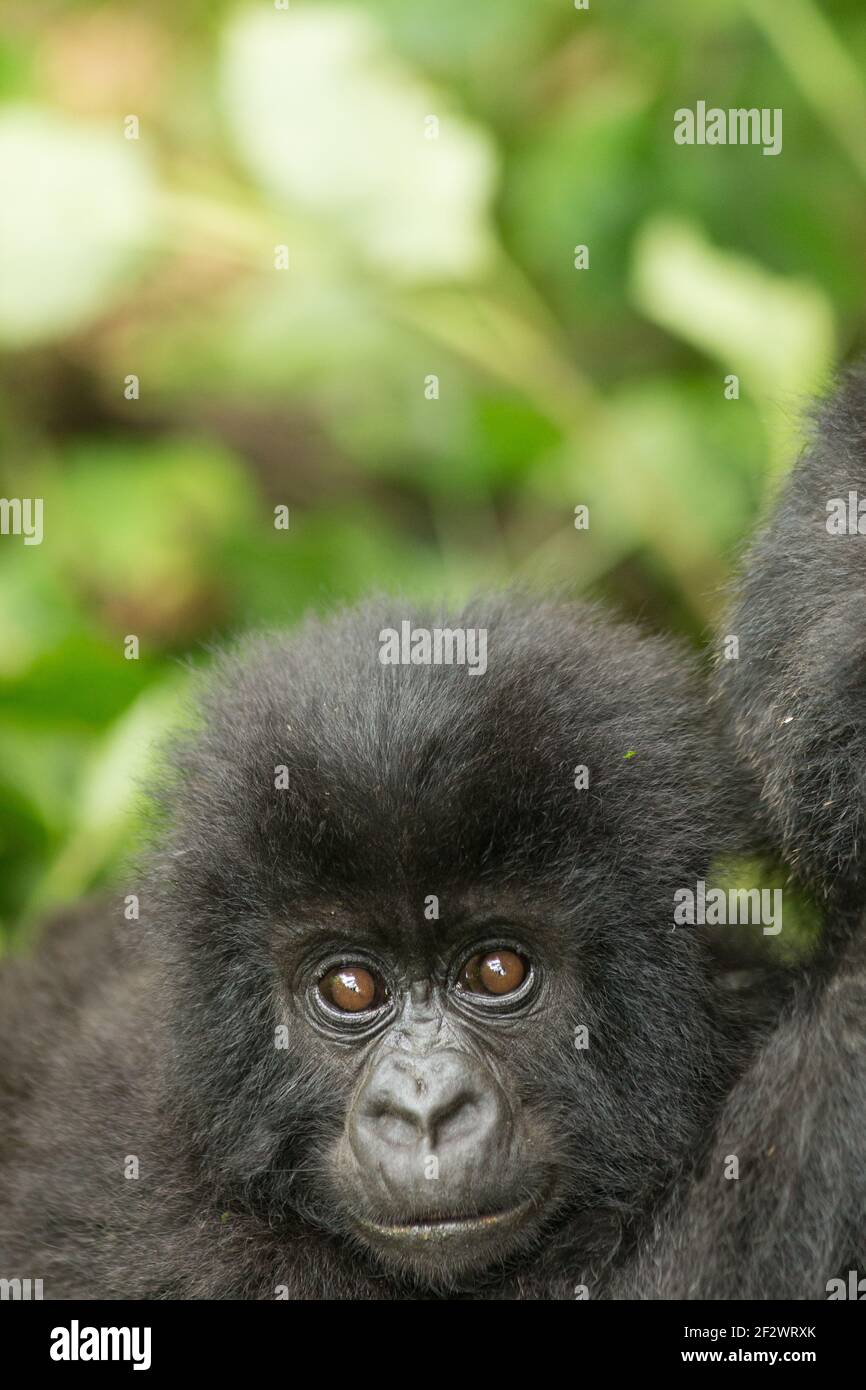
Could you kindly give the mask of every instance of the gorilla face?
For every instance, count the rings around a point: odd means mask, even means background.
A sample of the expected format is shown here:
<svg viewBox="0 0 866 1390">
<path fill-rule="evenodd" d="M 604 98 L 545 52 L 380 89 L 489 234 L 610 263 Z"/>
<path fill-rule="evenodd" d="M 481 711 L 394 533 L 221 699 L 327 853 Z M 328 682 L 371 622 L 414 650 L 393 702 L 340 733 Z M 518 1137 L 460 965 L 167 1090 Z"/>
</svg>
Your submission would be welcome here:
<svg viewBox="0 0 866 1390">
<path fill-rule="evenodd" d="M 382 669 L 374 660 L 381 613 L 360 614 L 279 647 L 255 648 L 226 666 L 206 714 L 205 732 L 180 751 L 168 851 L 157 864 L 159 939 L 175 999 L 178 1106 L 189 1111 L 207 1172 L 222 1202 L 243 1202 L 275 1228 L 303 1229 L 352 1246 L 396 1276 L 444 1287 L 496 1263 L 535 1257 L 553 1228 L 586 1256 L 656 1195 L 693 1146 L 725 1081 L 707 963 L 695 936 L 671 930 L 674 888 L 699 876 L 731 816 L 715 799 L 723 767 L 704 710 L 670 656 L 582 622 L 534 613 L 488 613 L 490 671 L 479 681 L 458 669 Z M 641 663 L 641 682 L 629 691 L 622 653 Z M 704 768 L 694 798 L 684 794 L 696 761 Z M 575 785 L 577 765 L 589 770 L 589 788 Z"/>
<path fill-rule="evenodd" d="M 451 940 L 412 941 L 412 950 L 395 951 L 384 941 L 355 939 L 352 946 L 320 942 L 300 969 L 293 1001 L 309 1030 L 309 1046 L 324 1049 L 353 1072 L 343 1122 L 325 1152 L 323 1176 L 334 1205 L 357 1236 L 383 1258 L 430 1271 L 485 1264 L 527 1241 L 549 1210 L 561 1185 L 562 1158 L 551 1119 L 528 1103 L 522 1040 L 539 1027 L 553 991 L 532 935 L 502 924 L 465 922 Z"/>
</svg>

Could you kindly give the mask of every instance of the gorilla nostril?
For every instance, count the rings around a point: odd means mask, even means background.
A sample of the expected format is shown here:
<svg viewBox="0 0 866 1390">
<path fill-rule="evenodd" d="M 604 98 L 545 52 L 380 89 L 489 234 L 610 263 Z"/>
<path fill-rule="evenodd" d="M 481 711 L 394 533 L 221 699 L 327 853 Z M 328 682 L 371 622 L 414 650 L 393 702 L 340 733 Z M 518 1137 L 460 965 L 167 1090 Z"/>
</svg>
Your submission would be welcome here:
<svg viewBox="0 0 866 1390">
<path fill-rule="evenodd" d="M 472 1132 L 478 1116 L 477 1098 L 468 1090 L 460 1094 L 437 1101 L 420 1094 L 416 1100 L 399 1103 L 393 1100 L 375 1099 L 365 1107 L 364 1118 L 384 1142 L 401 1145 L 416 1143 L 423 1139 L 428 1146 L 447 1143 Z"/>
<path fill-rule="evenodd" d="M 417 1143 L 424 1134 L 423 1125 L 419 1117 L 409 1109 L 385 1102 L 377 1102 L 365 1108 L 364 1118 L 375 1135 L 383 1142 L 397 1146 L 404 1146 Z"/>
<path fill-rule="evenodd" d="M 432 1143 L 442 1145 L 470 1134 L 479 1121 L 479 1097 L 467 1090 L 443 1103 L 431 1113 L 428 1119 L 428 1137 Z"/>
</svg>

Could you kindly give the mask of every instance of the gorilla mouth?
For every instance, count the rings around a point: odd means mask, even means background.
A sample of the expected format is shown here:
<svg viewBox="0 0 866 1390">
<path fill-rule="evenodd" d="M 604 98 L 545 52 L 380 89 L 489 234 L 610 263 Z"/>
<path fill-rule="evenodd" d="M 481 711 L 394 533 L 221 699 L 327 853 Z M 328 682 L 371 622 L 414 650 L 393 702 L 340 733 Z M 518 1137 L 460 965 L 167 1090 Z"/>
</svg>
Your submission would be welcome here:
<svg viewBox="0 0 866 1390">
<path fill-rule="evenodd" d="M 413 1220 L 407 1223 L 384 1224 L 363 1220 L 359 1223 L 367 1234 L 387 1241 L 426 1246 L 462 1237 L 482 1237 L 502 1233 L 519 1225 L 538 1204 L 537 1199 L 531 1198 L 512 1208 L 468 1217 L 452 1216 Z"/>
</svg>

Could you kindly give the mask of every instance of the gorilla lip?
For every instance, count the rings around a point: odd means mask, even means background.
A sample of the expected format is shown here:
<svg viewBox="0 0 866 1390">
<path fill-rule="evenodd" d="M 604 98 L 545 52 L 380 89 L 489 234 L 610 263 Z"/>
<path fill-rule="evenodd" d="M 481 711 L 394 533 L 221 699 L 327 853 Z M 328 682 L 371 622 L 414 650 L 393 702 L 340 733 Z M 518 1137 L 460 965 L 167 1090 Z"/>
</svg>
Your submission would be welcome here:
<svg viewBox="0 0 866 1390">
<path fill-rule="evenodd" d="M 383 1224 L 367 1221 L 360 1223 L 368 1232 L 389 1240 L 420 1241 L 426 1243 L 434 1243 L 458 1237 L 492 1234 L 519 1223 L 536 1204 L 535 1199 L 528 1199 L 515 1207 L 487 1214 L 468 1217 L 449 1217 L 415 1221 L 403 1224 Z"/>
</svg>

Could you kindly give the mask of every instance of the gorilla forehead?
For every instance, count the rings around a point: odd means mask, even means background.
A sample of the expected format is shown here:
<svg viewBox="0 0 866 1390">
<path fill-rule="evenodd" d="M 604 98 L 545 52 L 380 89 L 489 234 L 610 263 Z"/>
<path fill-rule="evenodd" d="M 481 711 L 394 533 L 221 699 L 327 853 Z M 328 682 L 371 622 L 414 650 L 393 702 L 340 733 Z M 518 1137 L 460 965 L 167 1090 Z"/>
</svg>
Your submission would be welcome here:
<svg viewBox="0 0 866 1390">
<path fill-rule="evenodd" d="M 392 601 L 373 603 L 304 625 L 293 634 L 254 638 L 219 663 L 202 695 L 200 728 L 174 754 L 178 785 L 172 806 L 187 873 L 195 871 L 199 846 L 208 843 L 209 892 L 259 891 L 264 901 L 317 892 L 379 893 L 404 886 L 413 894 L 438 891 L 451 882 L 498 885 L 598 886 L 615 871 L 625 885 L 666 883 L 701 870 L 724 821 L 726 757 L 708 715 L 689 659 L 675 644 L 608 624 L 591 608 L 500 598 L 445 616 Z M 384 666 L 380 661 L 380 632 L 408 618 L 414 627 L 486 628 L 488 670 L 475 675 L 465 666 Z M 589 788 L 575 788 L 575 768 L 588 768 Z"/>
</svg>

